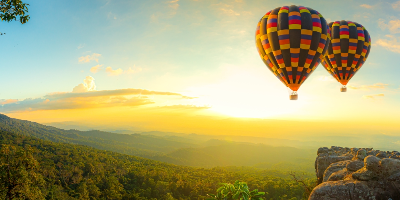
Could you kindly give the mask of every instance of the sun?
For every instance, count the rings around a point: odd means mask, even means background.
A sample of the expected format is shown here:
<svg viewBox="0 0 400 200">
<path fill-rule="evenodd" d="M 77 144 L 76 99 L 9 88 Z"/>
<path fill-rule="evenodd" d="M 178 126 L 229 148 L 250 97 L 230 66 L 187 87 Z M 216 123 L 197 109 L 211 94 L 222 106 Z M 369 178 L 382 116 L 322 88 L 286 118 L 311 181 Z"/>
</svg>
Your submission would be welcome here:
<svg viewBox="0 0 400 200">
<path fill-rule="evenodd" d="M 280 83 L 277 79 L 269 74 L 266 74 L 263 68 L 250 70 L 247 68 L 232 67 L 228 72 L 223 74 L 219 80 L 211 83 L 196 87 L 189 88 L 191 95 L 199 97 L 191 101 L 193 105 L 209 105 L 212 112 L 227 116 L 243 118 L 270 118 L 289 114 L 301 108 L 304 103 L 303 101 L 292 102 L 288 105 L 282 106 L 283 103 L 288 102 L 289 95 L 287 90 L 284 85 Z"/>
</svg>

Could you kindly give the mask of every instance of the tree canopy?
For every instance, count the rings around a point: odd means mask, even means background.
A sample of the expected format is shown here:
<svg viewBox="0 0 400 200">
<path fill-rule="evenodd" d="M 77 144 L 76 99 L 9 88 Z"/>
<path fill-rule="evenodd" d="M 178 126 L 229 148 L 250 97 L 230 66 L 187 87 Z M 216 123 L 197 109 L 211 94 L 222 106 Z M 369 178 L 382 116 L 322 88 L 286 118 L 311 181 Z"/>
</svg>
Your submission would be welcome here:
<svg viewBox="0 0 400 200">
<path fill-rule="evenodd" d="M 112 200 L 135 199 L 145 200 L 166 199 L 178 199 L 187 200 L 208 198 L 207 194 L 218 192 L 218 183 L 234 183 L 236 179 L 245 182 L 247 186 L 240 182 L 235 185 L 235 192 L 230 193 L 225 190 L 220 196 L 232 196 L 238 193 L 240 197 L 248 196 L 255 200 L 259 197 L 269 200 L 274 199 L 306 199 L 304 187 L 286 176 L 284 172 L 273 170 L 259 170 L 247 167 L 219 167 L 208 169 L 175 165 L 109 151 L 100 150 L 81 145 L 75 145 L 48 141 L 0 130 L 0 143 L 2 147 L 0 159 L 0 180 L 8 179 L 11 181 L 1 181 L 0 188 L 0 199 L 44 199 L 64 199 L 68 200 L 79 199 L 103 200 L 108 199 Z M 315 182 L 315 178 L 303 180 L 307 187 Z M 8 165 L 13 169 L 8 177 Z M 266 193 L 259 193 L 256 188 Z M 208 197 L 219 198 L 211 195 Z"/>
<path fill-rule="evenodd" d="M 0 19 L 3 21 L 9 22 L 15 20 L 15 21 L 19 20 L 21 24 L 25 24 L 29 21 L 30 17 L 28 14 L 28 8 L 29 4 L 25 3 L 20 0 L 0 0 Z M 0 32 L 0 35 L 6 34 Z"/>
</svg>

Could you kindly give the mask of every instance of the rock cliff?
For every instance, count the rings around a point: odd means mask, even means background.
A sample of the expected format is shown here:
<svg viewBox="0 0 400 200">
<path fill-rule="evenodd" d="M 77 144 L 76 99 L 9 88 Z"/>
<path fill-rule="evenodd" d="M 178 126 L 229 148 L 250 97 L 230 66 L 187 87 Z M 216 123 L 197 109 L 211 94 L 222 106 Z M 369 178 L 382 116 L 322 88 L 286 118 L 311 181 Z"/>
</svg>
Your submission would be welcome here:
<svg viewBox="0 0 400 200">
<path fill-rule="evenodd" d="M 318 186 L 314 188 L 308 200 L 348 200 L 390 200 L 400 200 L 400 153 L 396 151 L 381 151 L 370 148 L 345 148 L 333 146 L 330 148 L 324 147 L 318 149 L 315 165 Z"/>
</svg>

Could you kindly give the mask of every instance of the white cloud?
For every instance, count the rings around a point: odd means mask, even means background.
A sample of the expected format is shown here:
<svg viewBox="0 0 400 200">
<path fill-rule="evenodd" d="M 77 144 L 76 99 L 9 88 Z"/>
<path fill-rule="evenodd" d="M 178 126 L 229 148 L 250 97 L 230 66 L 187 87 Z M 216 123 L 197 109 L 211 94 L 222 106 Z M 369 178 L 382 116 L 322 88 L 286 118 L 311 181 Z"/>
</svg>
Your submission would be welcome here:
<svg viewBox="0 0 400 200">
<path fill-rule="evenodd" d="M 396 10 L 400 10 L 400 1 L 398 1 L 392 4 L 392 8 Z"/>
<path fill-rule="evenodd" d="M 96 91 L 96 86 L 94 81 L 95 79 L 93 77 L 89 76 L 87 76 L 82 83 L 73 88 L 73 93 L 79 93 L 92 91 Z"/>
<path fill-rule="evenodd" d="M 393 142 L 393 144 L 400 145 L 400 141 L 395 141 L 397 142 Z"/>
<path fill-rule="evenodd" d="M 79 62 L 82 63 L 87 63 L 93 60 L 97 62 L 98 62 L 99 58 L 100 56 L 101 58 L 101 54 L 94 53 L 91 55 L 83 56 L 79 58 Z"/>
<path fill-rule="evenodd" d="M 153 14 L 150 16 L 150 21 L 153 23 L 158 23 L 158 17 L 160 16 Z"/>
<path fill-rule="evenodd" d="M 4 112 L 9 113 L 21 111 L 50 110 L 76 109 L 89 108 L 102 108 L 120 106 L 134 107 L 157 103 L 148 97 L 156 95 L 168 96 L 182 100 L 196 98 L 194 97 L 190 97 L 177 93 L 169 92 L 153 91 L 141 89 L 133 89 L 129 88 L 127 89 L 105 90 L 99 91 L 95 90 L 94 81 L 93 77 L 86 77 L 84 84 L 81 84 L 74 88 L 75 92 L 55 92 L 39 98 L 29 98 L 22 100 L 0 100 L 0 102 L 8 102 L 6 103 L 0 104 L 0 112 Z M 178 105 L 174 106 L 169 106 L 170 109 L 182 109 L 185 107 L 195 109 L 206 109 L 206 107 L 203 108 L 199 107 L 195 107 L 188 105 Z M 155 107 L 156 109 L 165 108 L 169 108 L 167 107 Z M 82 90 L 77 92 L 78 89 Z"/>
<path fill-rule="evenodd" d="M 371 9 L 373 6 L 367 4 L 364 4 L 360 5 L 360 7 L 367 8 L 367 9 Z"/>
<path fill-rule="evenodd" d="M 111 67 L 107 67 L 106 69 L 106 73 L 107 72 L 109 76 L 117 76 L 119 75 L 124 71 L 120 68 L 119 68 L 115 70 L 114 71 Z"/>
<path fill-rule="evenodd" d="M 384 30 L 388 29 L 392 34 L 399 33 L 400 33 L 400 19 L 394 19 L 390 20 L 386 25 L 385 20 L 381 19 L 379 19 L 378 22 L 379 27 L 383 30 Z"/>
<path fill-rule="evenodd" d="M 234 16 L 239 16 L 240 14 L 240 13 L 233 11 L 235 10 L 222 8 L 220 9 L 225 15 Z"/>
<path fill-rule="evenodd" d="M 377 97 L 384 97 L 384 94 L 382 93 L 380 94 L 366 95 L 363 96 L 364 99 L 369 99 L 373 100 Z"/>
<path fill-rule="evenodd" d="M 400 53 L 400 43 L 395 36 L 391 35 L 387 35 L 385 36 L 389 39 L 378 39 L 375 43 L 375 45 L 381 46 L 385 48 L 390 51 L 397 53 Z"/>
<path fill-rule="evenodd" d="M 243 11 L 242 14 L 245 15 L 255 15 L 250 11 Z"/>
<path fill-rule="evenodd" d="M 124 72 L 124 73 L 129 74 L 137 73 L 138 72 L 142 71 L 142 68 L 136 68 L 132 69 L 130 66 L 127 71 L 126 69 Z"/>
<path fill-rule="evenodd" d="M 19 101 L 16 99 L 3 99 L 1 100 L 0 101 L 0 105 L 4 105 L 14 103 Z"/>
<path fill-rule="evenodd" d="M 389 84 L 379 83 L 375 83 L 377 84 L 370 85 L 354 86 L 349 85 L 348 88 L 356 90 L 365 90 L 367 91 L 371 89 L 385 89 L 388 85 Z"/>
<path fill-rule="evenodd" d="M 337 81 L 331 76 L 322 76 L 318 77 L 318 80 L 321 81 Z"/>
<path fill-rule="evenodd" d="M 235 6 L 223 3 L 217 3 L 219 4 L 214 4 L 211 6 L 215 6 L 219 11 L 223 11 L 221 12 L 223 15 L 232 16 L 238 16 L 241 14 L 233 10 L 233 7 Z"/>
<path fill-rule="evenodd" d="M 93 73 L 97 73 L 103 65 L 97 65 L 93 67 L 89 70 Z"/>
<path fill-rule="evenodd" d="M 81 44 L 76 48 L 79 49 L 86 47 L 85 46 L 85 44 Z"/>
<path fill-rule="evenodd" d="M 172 1 L 167 1 L 168 5 L 168 7 L 172 8 L 172 12 L 169 14 L 174 15 L 176 14 L 179 7 L 179 3 L 178 5 L 179 0 L 170 0 Z"/>
<path fill-rule="evenodd" d="M 116 15 L 111 12 L 109 12 L 107 16 L 108 19 L 112 19 L 116 20 L 118 18 L 115 16 Z"/>
</svg>

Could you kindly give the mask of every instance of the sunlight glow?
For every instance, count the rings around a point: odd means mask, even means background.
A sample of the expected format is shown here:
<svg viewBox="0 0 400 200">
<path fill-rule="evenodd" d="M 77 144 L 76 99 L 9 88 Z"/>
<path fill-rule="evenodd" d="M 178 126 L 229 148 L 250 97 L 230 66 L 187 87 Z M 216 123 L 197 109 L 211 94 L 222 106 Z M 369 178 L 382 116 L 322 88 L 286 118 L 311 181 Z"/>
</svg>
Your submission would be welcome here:
<svg viewBox="0 0 400 200">
<path fill-rule="evenodd" d="M 206 104 L 211 106 L 210 110 L 233 117 L 256 118 L 269 118 L 292 113 L 299 109 L 306 104 L 304 101 L 293 101 L 288 104 L 290 105 L 279 106 L 279 102 L 283 102 L 287 103 L 289 99 L 286 88 L 274 77 L 262 66 L 252 68 L 226 65 L 221 72 L 221 80 L 198 87 L 190 87 L 189 89 L 195 94 L 200 94 L 201 98 L 191 100 L 195 104 Z"/>
</svg>

